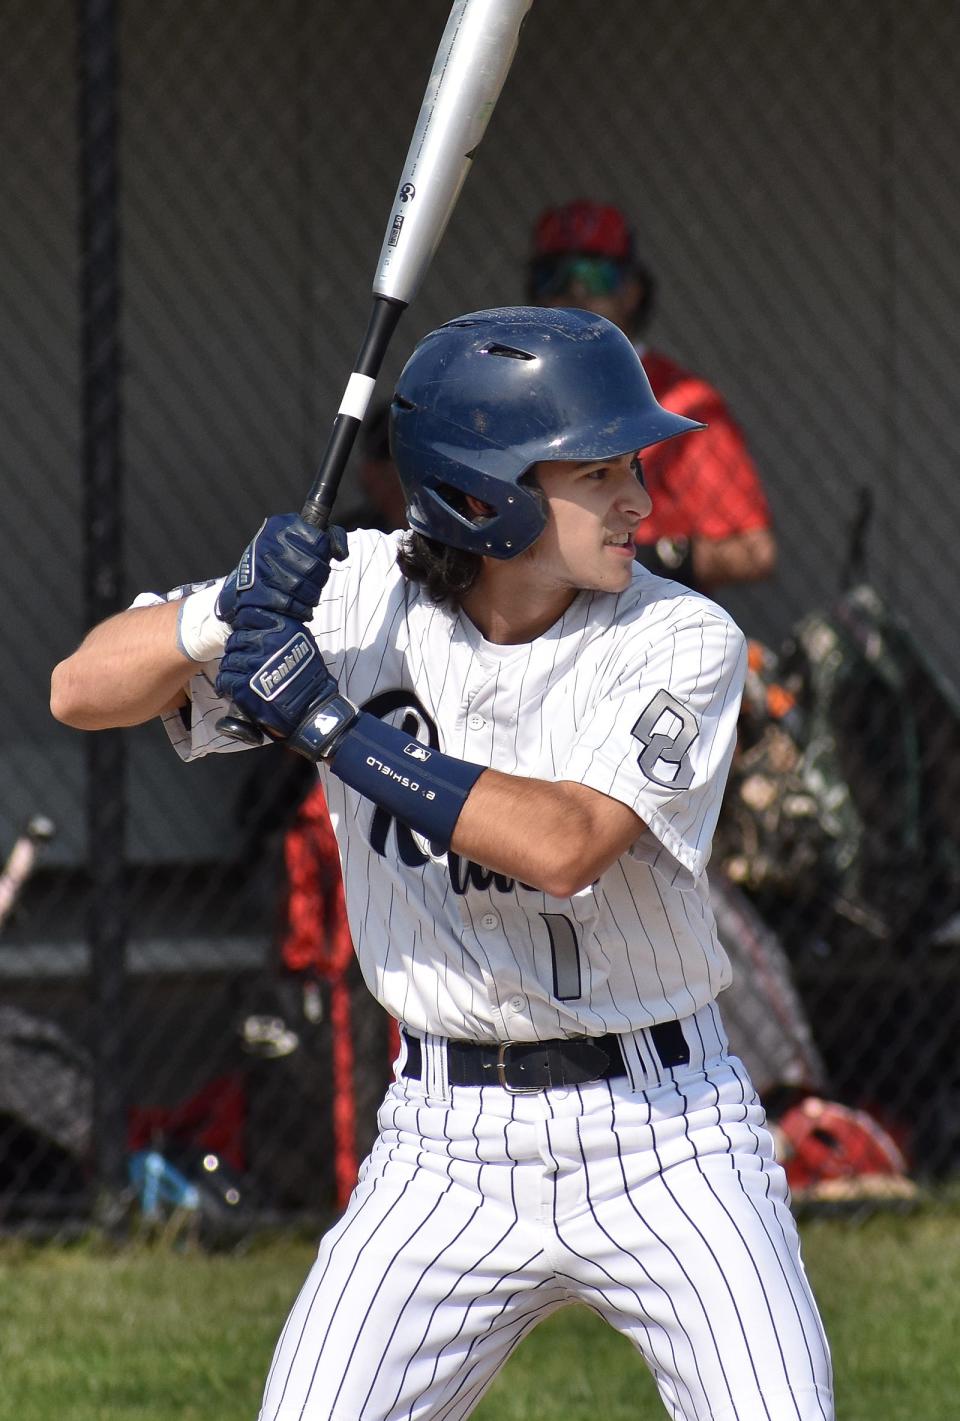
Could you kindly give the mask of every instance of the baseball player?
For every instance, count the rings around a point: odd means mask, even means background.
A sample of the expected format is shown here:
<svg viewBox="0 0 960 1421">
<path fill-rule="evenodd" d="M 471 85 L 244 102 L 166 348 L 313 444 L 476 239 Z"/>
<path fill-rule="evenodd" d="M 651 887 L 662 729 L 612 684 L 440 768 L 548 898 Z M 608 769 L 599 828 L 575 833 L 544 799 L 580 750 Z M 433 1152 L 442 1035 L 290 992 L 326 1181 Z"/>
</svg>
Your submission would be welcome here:
<svg viewBox="0 0 960 1421">
<path fill-rule="evenodd" d="M 700 427 L 658 405 L 628 338 L 607 320 L 581 310 L 510 308 L 465 315 L 425 337 L 406 364 L 393 397 L 391 440 L 407 503 L 410 533 L 319 533 L 292 515 L 267 520 L 229 577 L 166 602 L 153 595 L 101 627 L 54 673 L 54 713 L 85 728 L 131 723 L 159 713 L 184 759 L 233 747 L 216 728 L 229 702 L 319 766 L 339 843 L 352 936 L 368 986 L 400 1023 L 402 1046 L 379 1116 L 379 1134 L 344 1214 L 328 1235 L 281 1334 L 266 1384 L 261 1421 L 451 1421 L 469 1415 L 513 1347 L 549 1312 L 580 1300 L 630 1337 L 653 1372 L 668 1414 L 686 1421 L 828 1421 L 833 1416 L 830 1359 L 761 1105 L 741 1062 L 729 1055 L 716 997 L 730 980 L 710 909 L 705 866 L 733 745 L 744 667 L 744 638 L 721 608 L 633 561 L 633 533 L 651 507 L 642 479 L 642 450 Z"/>
</svg>

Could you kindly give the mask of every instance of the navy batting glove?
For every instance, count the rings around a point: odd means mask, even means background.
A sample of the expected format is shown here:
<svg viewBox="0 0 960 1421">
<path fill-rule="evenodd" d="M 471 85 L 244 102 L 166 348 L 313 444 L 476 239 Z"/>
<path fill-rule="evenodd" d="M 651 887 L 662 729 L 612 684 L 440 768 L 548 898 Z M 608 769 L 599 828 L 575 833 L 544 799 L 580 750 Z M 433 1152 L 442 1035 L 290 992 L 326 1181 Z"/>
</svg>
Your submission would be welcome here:
<svg viewBox="0 0 960 1421">
<path fill-rule="evenodd" d="M 306 523 L 295 513 L 267 518 L 242 556 L 239 565 L 228 577 L 217 599 L 217 616 L 233 626 L 242 608 L 257 607 L 305 621 L 311 616 L 329 576 L 331 562 L 346 557 L 347 542 L 344 530 L 334 527 L 323 531 Z"/>
<path fill-rule="evenodd" d="M 311 707 L 338 694 L 337 682 L 330 674 L 313 636 L 298 619 L 263 609 L 247 607 L 238 612 L 220 664 L 216 683 L 218 694 L 233 702 L 234 706 L 262 729 L 286 739 L 298 728 Z"/>
</svg>

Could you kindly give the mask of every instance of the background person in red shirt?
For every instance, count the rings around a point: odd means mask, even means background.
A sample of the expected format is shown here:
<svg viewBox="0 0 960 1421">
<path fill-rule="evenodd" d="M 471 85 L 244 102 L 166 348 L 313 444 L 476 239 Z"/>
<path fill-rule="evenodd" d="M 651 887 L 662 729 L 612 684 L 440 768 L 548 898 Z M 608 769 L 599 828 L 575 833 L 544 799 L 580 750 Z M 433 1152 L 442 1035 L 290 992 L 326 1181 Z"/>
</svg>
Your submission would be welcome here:
<svg viewBox="0 0 960 1421">
<path fill-rule="evenodd" d="M 657 400 L 670 410 L 707 424 L 707 430 L 688 440 L 669 441 L 645 452 L 642 465 L 654 508 L 637 533 L 637 558 L 654 571 L 707 592 L 724 584 L 755 581 L 770 576 L 776 563 L 776 544 L 769 509 L 760 478 L 741 431 L 719 392 L 707 381 L 644 343 L 643 336 L 652 312 L 655 282 L 636 255 L 634 237 L 622 212 L 615 207 L 579 200 L 543 212 L 536 224 L 528 280 L 528 299 L 539 305 L 584 308 L 614 321 L 634 341 Z"/>
</svg>

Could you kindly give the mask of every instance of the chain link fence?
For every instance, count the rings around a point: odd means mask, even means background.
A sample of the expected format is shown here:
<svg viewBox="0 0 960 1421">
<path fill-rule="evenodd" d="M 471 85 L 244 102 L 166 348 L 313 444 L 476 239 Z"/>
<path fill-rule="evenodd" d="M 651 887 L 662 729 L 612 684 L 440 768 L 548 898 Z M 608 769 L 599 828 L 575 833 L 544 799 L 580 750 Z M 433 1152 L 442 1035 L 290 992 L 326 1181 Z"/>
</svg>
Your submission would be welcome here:
<svg viewBox="0 0 960 1421">
<path fill-rule="evenodd" d="M 57 726 L 46 709 L 50 670 L 93 622 L 137 595 L 227 570 L 265 512 L 300 506 L 363 330 L 383 226 L 449 4 L 424 0 L 405 15 L 374 0 L 190 1 L 7 0 L 0 9 L 1 384 L 0 637 L 14 688 L 0 727 L 0 845 L 10 857 L 0 903 L 0 1228 L 49 1231 L 175 1209 L 239 1236 L 259 1222 L 335 1211 L 369 1142 L 395 1036 L 352 966 L 322 815 L 299 763 L 281 749 L 181 766 L 156 725 L 91 737 Z M 773 580 L 719 594 L 755 643 L 741 741 L 713 866 L 721 928 L 741 975 L 729 1012 L 770 1101 L 801 1088 L 868 1113 L 904 1151 L 911 1176 L 937 1192 L 960 1167 L 960 830 L 960 652 L 955 632 L 958 438 L 949 388 L 960 341 L 956 232 L 960 13 L 944 0 L 775 0 L 707 6 L 700 0 L 536 0 L 512 73 L 440 251 L 385 363 L 382 398 L 416 337 L 459 312 L 523 300 L 531 227 L 542 208 L 579 196 L 616 204 L 628 214 L 658 286 L 655 343 L 720 386 L 748 437 L 774 513 L 780 560 Z M 356 458 L 340 495 L 343 521 L 369 520 Z"/>
</svg>

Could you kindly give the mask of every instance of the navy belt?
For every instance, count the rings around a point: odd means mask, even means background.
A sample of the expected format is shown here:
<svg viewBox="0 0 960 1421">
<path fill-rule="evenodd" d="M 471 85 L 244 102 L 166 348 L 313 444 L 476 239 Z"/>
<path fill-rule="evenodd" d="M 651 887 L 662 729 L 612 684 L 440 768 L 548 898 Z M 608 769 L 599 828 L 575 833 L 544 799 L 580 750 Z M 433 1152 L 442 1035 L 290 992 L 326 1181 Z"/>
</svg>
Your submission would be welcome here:
<svg viewBox="0 0 960 1421">
<path fill-rule="evenodd" d="M 447 1079 L 450 1085 L 465 1086 L 499 1085 L 511 1093 L 538 1093 L 550 1087 L 568 1086 L 625 1076 L 627 1071 L 617 1034 L 608 1034 L 601 1037 L 580 1037 L 533 1042 L 479 1043 L 450 1039 L 445 1042 Z M 670 1021 L 650 1027 L 650 1036 L 662 1066 L 666 1069 L 689 1063 L 690 1053 L 679 1021 Z M 403 1077 L 420 1080 L 423 1076 L 421 1040 L 403 1032 L 407 1055 L 402 1070 Z"/>
</svg>

